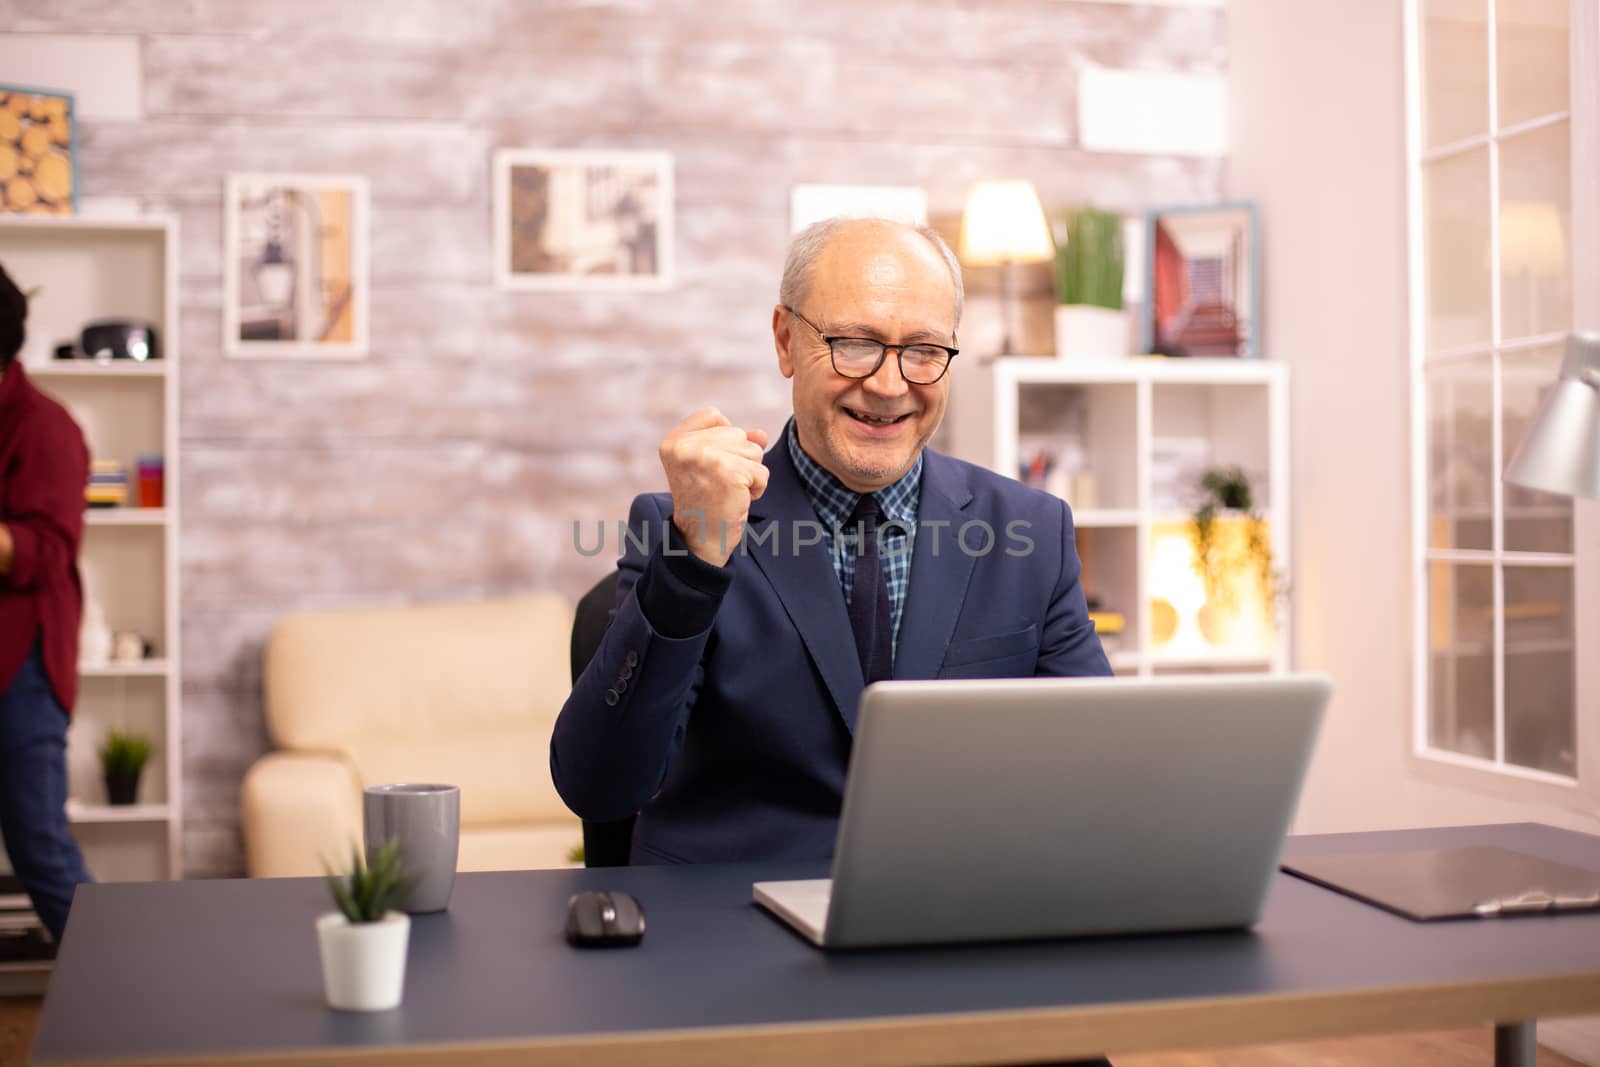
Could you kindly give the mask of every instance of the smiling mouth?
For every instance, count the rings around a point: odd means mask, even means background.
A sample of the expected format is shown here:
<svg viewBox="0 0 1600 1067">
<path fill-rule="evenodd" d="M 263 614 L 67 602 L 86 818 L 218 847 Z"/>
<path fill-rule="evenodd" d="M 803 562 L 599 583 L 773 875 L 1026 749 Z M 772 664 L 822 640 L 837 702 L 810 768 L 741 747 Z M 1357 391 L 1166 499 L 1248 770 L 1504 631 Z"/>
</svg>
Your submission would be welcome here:
<svg viewBox="0 0 1600 1067">
<path fill-rule="evenodd" d="M 843 410 L 853 419 L 868 426 L 883 427 L 897 424 L 909 418 L 911 413 L 889 416 L 872 415 L 846 406 Z"/>
</svg>

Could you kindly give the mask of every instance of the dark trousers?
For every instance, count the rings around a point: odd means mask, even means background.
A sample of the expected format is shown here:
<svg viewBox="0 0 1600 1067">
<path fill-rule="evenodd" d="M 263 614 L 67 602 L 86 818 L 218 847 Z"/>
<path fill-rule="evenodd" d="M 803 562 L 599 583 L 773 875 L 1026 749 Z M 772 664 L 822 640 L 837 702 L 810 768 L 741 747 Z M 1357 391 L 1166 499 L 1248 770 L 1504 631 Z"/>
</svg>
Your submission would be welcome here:
<svg viewBox="0 0 1600 1067">
<path fill-rule="evenodd" d="M 11 685 L 0 694 L 0 830 L 11 866 L 23 884 L 41 921 L 57 941 L 61 939 L 76 885 L 90 880 L 66 816 L 67 782 L 65 752 L 69 716 L 52 692 L 37 643 Z"/>
</svg>

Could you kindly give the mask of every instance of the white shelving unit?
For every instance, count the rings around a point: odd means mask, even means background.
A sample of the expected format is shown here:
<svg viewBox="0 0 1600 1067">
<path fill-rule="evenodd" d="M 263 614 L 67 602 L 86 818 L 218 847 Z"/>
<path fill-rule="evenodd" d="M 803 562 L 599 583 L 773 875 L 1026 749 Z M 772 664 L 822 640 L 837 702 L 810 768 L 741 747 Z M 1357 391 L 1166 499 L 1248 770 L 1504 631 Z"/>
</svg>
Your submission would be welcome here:
<svg viewBox="0 0 1600 1067">
<path fill-rule="evenodd" d="M 1141 675 L 1188 672 L 1283 671 L 1289 669 L 1289 610 L 1281 603 L 1275 615 L 1214 644 L 1181 615 L 1175 632 L 1154 622 L 1157 570 L 1171 577 L 1170 553 L 1187 546 L 1190 497 L 1200 472 L 1209 466 L 1238 465 L 1248 473 L 1267 527 L 1277 572 L 1290 574 L 1287 366 L 1258 360 L 1131 358 L 1083 360 L 1022 356 L 997 359 L 965 370 L 951 396 L 947 438 L 952 454 L 1015 478 L 1037 450 L 1053 453 L 1068 476 L 1046 481 L 1072 504 L 1086 592 L 1128 619 L 1121 641 L 1107 646 L 1114 670 Z M 1190 573 L 1180 564 L 1179 579 Z"/>
<path fill-rule="evenodd" d="M 121 219 L 0 217 L 0 261 L 23 289 L 40 288 L 31 301 L 23 365 L 34 384 L 63 403 L 82 427 L 95 459 L 120 461 L 129 473 L 129 502 L 137 501 L 136 455 L 160 452 L 164 461 L 164 506 L 88 509 L 80 563 L 90 592 L 100 602 L 111 630 L 136 633 L 154 643 L 153 657 L 138 662 L 82 663 L 78 701 L 68 739 L 69 815 L 92 875 L 99 881 L 169 879 L 181 875 L 180 599 L 178 594 L 179 466 L 178 235 L 176 221 L 164 218 Z M 150 363 L 55 361 L 43 358 L 55 344 L 74 338 L 88 320 L 121 318 L 155 323 L 161 358 Z M 141 779 L 138 804 L 108 806 L 96 749 L 110 728 L 138 730 L 152 738 L 153 753 Z"/>
</svg>

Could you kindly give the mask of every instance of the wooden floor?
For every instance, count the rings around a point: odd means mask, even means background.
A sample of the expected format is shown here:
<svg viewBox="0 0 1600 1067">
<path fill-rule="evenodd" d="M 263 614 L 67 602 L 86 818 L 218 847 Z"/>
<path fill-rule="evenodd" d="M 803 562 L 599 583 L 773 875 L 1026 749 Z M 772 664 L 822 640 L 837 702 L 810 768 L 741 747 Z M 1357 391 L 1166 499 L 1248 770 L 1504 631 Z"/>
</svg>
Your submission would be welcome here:
<svg viewBox="0 0 1600 1067">
<path fill-rule="evenodd" d="M 21 1067 L 27 1063 L 41 1001 L 37 998 L 0 998 L 0 1067 Z"/>
<path fill-rule="evenodd" d="M 1258 1046 L 1229 1050 L 1188 1053 L 1182 1052 L 1117 1056 L 1114 1067 L 1475 1067 L 1492 1065 L 1492 1031 L 1482 1029 Z M 25 1067 L 33 1038 L 40 1002 L 37 998 L 0 999 L 0 1067 Z M 1541 1067 L 1584 1067 L 1576 1061 L 1540 1047 L 1538 1060 Z"/>
</svg>

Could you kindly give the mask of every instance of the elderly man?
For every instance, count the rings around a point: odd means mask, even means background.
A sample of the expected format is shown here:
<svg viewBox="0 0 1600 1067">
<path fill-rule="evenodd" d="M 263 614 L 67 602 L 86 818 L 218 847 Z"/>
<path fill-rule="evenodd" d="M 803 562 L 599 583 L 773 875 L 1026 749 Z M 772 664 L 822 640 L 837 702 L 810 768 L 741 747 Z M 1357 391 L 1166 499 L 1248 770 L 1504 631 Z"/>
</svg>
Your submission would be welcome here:
<svg viewBox="0 0 1600 1067">
<path fill-rule="evenodd" d="M 946 410 L 962 302 L 959 264 L 935 232 L 880 220 L 829 220 L 801 232 L 791 245 L 772 322 L 779 370 L 793 382 L 793 418 L 770 450 L 763 430 L 741 428 L 713 408 L 694 413 L 666 435 L 659 452 L 671 493 L 640 495 L 633 504 L 612 622 L 558 718 L 550 747 L 553 779 L 566 804 L 587 820 L 616 820 L 637 813 L 631 861 L 661 863 L 827 858 L 832 853 L 859 698 L 865 685 L 881 679 L 1107 675 L 1110 668 L 1087 615 L 1069 511 L 1063 501 L 925 448 Z"/>
</svg>

